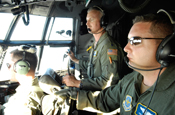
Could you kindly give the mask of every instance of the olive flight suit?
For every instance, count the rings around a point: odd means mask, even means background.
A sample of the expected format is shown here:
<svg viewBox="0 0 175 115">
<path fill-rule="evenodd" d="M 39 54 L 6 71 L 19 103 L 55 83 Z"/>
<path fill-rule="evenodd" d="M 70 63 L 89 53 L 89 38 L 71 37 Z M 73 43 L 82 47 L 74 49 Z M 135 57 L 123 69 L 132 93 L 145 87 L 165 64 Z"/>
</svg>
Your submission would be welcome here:
<svg viewBox="0 0 175 115">
<path fill-rule="evenodd" d="M 92 107 L 104 112 L 110 112 L 120 107 L 120 114 L 123 115 L 143 115 L 144 112 L 151 98 L 152 93 L 155 86 L 155 84 L 145 91 L 144 93 L 140 94 L 140 89 L 143 78 L 143 76 L 139 73 L 135 71 L 127 75 L 116 85 L 114 85 L 101 91 L 99 95 L 98 96 L 94 96 L 91 92 L 87 92 L 80 90 L 78 95 L 77 108 L 78 109 L 82 109 L 86 107 Z M 159 77 L 156 88 L 154 93 L 150 104 L 145 115 L 174 115 L 175 113 L 175 63 L 172 63 Z"/>
<path fill-rule="evenodd" d="M 9 98 L 8 102 L 3 105 L 4 106 L 3 113 L 2 111 L 1 115 L 41 115 L 41 110 L 40 103 L 41 99 L 44 94 L 42 89 L 39 86 L 38 82 L 38 78 L 37 77 L 31 81 L 29 81 L 24 85 L 19 85 L 16 89 L 16 93 L 12 96 Z"/>
<path fill-rule="evenodd" d="M 82 79 L 81 82 L 81 89 L 86 90 L 96 91 L 97 90 L 101 90 L 111 85 L 112 85 L 116 84 L 119 80 L 119 76 L 122 65 L 124 54 L 122 49 L 118 43 L 114 43 L 112 39 L 108 34 L 106 31 L 100 38 L 96 45 L 97 46 L 92 46 L 89 60 L 88 61 L 82 60 L 79 61 L 79 67 L 85 70 L 87 70 L 88 79 Z"/>
</svg>

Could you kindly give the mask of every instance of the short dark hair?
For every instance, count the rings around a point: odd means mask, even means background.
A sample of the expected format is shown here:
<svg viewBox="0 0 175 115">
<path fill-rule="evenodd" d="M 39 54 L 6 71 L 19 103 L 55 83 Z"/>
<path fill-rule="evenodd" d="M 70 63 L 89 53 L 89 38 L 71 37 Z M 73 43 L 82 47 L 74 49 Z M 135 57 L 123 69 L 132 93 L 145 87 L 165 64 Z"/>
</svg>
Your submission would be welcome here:
<svg viewBox="0 0 175 115">
<path fill-rule="evenodd" d="M 150 30 L 150 33 L 154 35 L 155 37 L 159 37 L 163 38 L 173 33 L 173 26 L 170 21 L 168 17 L 164 15 L 160 14 L 156 14 L 150 13 L 151 14 L 147 14 L 140 16 L 136 16 L 134 20 L 133 19 L 133 24 L 137 23 L 138 22 L 148 22 L 152 23 Z"/>
<path fill-rule="evenodd" d="M 34 71 L 35 71 L 35 70 L 37 66 L 38 61 L 36 53 L 31 53 L 24 51 L 20 51 L 17 49 L 14 50 L 9 53 L 12 54 L 13 54 L 12 59 L 12 61 L 16 61 L 15 62 L 24 58 L 26 59 L 25 60 L 29 62 L 30 66 L 30 69 Z M 25 57 L 24 56 L 23 52 L 25 52 Z"/>
</svg>

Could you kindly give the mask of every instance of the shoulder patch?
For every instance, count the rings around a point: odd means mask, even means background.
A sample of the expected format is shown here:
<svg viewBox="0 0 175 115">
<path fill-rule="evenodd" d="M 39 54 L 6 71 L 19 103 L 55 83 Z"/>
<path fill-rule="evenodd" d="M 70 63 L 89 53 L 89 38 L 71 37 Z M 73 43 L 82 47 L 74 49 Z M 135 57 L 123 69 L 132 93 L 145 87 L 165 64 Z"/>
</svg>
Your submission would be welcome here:
<svg viewBox="0 0 175 115">
<path fill-rule="evenodd" d="M 132 107 L 132 103 L 131 105 L 132 101 L 132 97 L 130 95 L 126 95 L 126 97 L 124 101 L 123 100 L 123 104 L 122 104 L 125 111 L 130 111 Z"/>
<path fill-rule="evenodd" d="M 107 54 L 110 55 L 117 55 L 117 51 L 119 50 L 116 49 L 107 49 Z"/>
<path fill-rule="evenodd" d="M 145 113 L 145 114 L 146 115 L 157 115 L 157 113 L 149 108 L 146 110 L 146 113 L 145 110 L 146 108 L 146 106 L 140 103 L 138 103 L 136 107 L 135 114 L 136 115 L 143 115 L 144 111 Z"/>
</svg>

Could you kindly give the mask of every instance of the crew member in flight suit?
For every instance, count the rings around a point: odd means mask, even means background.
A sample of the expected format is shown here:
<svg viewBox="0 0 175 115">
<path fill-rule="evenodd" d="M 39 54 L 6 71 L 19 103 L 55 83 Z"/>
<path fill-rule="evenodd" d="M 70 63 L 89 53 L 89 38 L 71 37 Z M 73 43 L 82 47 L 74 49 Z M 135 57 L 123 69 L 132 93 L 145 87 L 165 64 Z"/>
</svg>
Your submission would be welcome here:
<svg viewBox="0 0 175 115">
<path fill-rule="evenodd" d="M 43 91 L 39 86 L 37 77 L 35 77 L 35 70 L 37 66 L 37 59 L 36 50 L 35 46 L 29 45 L 21 45 L 19 48 L 14 50 L 10 52 L 10 57 L 8 61 L 7 66 L 9 70 L 9 73 L 11 77 L 10 81 L 20 82 L 18 83 L 20 84 L 16 89 L 16 93 L 11 96 L 8 101 L 8 102 L 5 103 L 0 111 L 0 115 L 39 115 L 42 113 L 40 103 L 42 96 L 44 96 L 44 92 Z"/>
<path fill-rule="evenodd" d="M 71 60 L 80 65 L 79 66 L 79 67 L 85 70 L 87 70 L 87 74 L 89 78 L 85 79 L 78 80 L 72 75 L 67 75 L 63 77 L 62 82 L 67 85 L 65 86 L 76 87 L 84 90 L 99 91 L 117 83 L 118 83 L 119 79 L 119 75 L 122 67 L 122 65 L 124 54 L 122 49 L 119 43 L 115 43 L 112 38 L 105 29 L 107 25 L 105 25 L 106 23 L 104 15 L 105 15 L 103 10 L 99 7 L 98 6 L 94 6 L 94 7 L 89 8 L 87 12 L 87 18 L 86 16 L 87 23 L 86 23 L 89 33 L 93 34 L 93 36 L 95 40 L 95 43 L 87 50 L 91 50 L 90 56 L 88 61 L 82 60 L 78 60 L 74 55 L 72 51 L 69 55 Z"/>
<path fill-rule="evenodd" d="M 91 52 L 89 57 L 89 61 L 78 60 L 71 51 L 67 54 L 69 55 L 71 60 L 78 64 L 80 68 L 87 70 L 87 74 L 89 78 L 78 80 L 72 75 L 65 75 L 62 79 L 62 83 L 66 84 L 66 86 L 71 87 L 75 87 L 79 88 L 83 90 L 97 91 L 101 91 L 103 89 L 112 85 L 117 84 L 120 78 L 119 77 L 122 66 L 124 54 L 123 50 L 118 43 L 115 43 L 112 38 L 105 29 L 105 25 L 106 26 L 103 19 L 103 22 L 99 21 L 103 18 L 104 18 L 104 14 L 103 10 L 99 7 L 95 6 L 88 9 L 86 18 L 87 22 L 86 24 L 89 31 L 89 33 L 93 34 L 94 40 L 95 38 L 95 43 L 89 48 L 87 49 Z M 57 102 L 52 100 L 52 95 L 48 95 L 50 96 L 45 96 L 43 99 L 43 107 L 42 105 L 43 110 L 43 114 L 48 113 L 46 112 L 50 111 L 53 107 L 49 105 L 56 105 L 52 103 L 57 103 Z M 57 108 L 58 109 L 54 110 L 54 114 L 56 114 L 59 109 Z M 60 100 L 58 99 L 59 100 L 55 99 L 58 101 Z"/>
</svg>

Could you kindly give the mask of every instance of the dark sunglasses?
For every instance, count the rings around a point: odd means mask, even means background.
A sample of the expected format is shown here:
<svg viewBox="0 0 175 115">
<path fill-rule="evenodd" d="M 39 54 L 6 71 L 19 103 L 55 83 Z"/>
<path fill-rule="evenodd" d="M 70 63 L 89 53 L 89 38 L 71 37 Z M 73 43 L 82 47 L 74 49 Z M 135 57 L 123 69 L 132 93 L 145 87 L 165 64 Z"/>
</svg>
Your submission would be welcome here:
<svg viewBox="0 0 175 115">
<path fill-rule="evenodd" d="M 154 39 L 163 40 L 165 38 L 146 38 L 136 37 L 132 37 L 128 39 L 128 43 L 129 41 L 131 45 L 137 45 L 141 43 L 142 41 L 142 39 Z"/>
<path fill-rule="evenodd" d="M 6 63 L 8 69 L 12 68 L 10 67 L 12 66 L 8 63 Z"/>
</svg>

